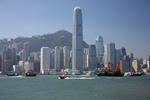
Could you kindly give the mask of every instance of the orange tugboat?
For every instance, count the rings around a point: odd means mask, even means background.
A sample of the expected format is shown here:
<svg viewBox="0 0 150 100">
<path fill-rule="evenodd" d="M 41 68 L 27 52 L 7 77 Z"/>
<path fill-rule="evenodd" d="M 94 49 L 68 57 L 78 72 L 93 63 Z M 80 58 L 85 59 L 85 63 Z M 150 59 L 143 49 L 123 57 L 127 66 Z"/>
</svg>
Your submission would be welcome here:
<svg viewBox="0 0 150 100">
<path fill-rule="evenodd" d="M 35 77 L 36 75 L 36 73 L 31 72 L 27 72 L 23 75 L 26 77 Z"/>
<path fill-rule="evenodd" d="M 111 63 L 109 61 L 108 66 L 104 71 L 100 71 L 97 75 L 98 76 L 124 76 L 124 73 L 123 75 L 122 70 L 120 66 L 120 63 L 117 64 L 115 71 L 113 71 L 111 67 Z"/>
<path fill-rule="evenodd" d="M 115 76 L 124 76 L 124 72 L 123 74 L 122 70 L 120 66 L 120 63 L 118 63 L 116 67 L 115 74 Z"/>
</svg>

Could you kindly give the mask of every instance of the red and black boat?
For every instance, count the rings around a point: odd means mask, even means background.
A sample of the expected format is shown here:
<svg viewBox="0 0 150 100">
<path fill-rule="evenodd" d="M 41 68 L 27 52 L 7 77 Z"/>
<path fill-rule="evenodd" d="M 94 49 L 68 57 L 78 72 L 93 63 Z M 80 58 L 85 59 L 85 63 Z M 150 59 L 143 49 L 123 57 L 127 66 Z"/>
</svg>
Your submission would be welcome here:
<svg viewBox="0 0 150 100">
<path fill-rule="evenodd" d="M 26 77 L 34 77 L 38 74 L 31 72 L 27 72 L 23 75 Z"/>
<path fill-rule="evenodd" d="M 69 79 L 69 77 L 65 75 L 61 75 L 60 74 L 59 79 Z"/>
</svg>

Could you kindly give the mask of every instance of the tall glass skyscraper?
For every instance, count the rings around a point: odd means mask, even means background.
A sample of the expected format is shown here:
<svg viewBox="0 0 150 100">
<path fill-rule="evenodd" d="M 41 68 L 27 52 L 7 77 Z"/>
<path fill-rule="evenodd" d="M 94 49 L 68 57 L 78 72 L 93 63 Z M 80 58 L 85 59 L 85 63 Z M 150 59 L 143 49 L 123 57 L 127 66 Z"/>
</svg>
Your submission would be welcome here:
<svg viewBox="0 0 150 100">
<path fill-rule="evenodd" d="M 73 19 L 73 28 L 72 43 L 72 69 L 75 70 L 82 70 L 83 68 L 83 46 L 82 48 L 83 41 L 83 37 L 82 22 L 82 12 L 80 8 L 81 7 L 76 7 L 74 8 Z"/>
<path fill-rule="evenodd" d="M 96 39 L 96 55 L 98 62 L 99 63 L 103 62 L 104 52 L 103 38 L 100 36 L 99 35 Z"/>
</svg>

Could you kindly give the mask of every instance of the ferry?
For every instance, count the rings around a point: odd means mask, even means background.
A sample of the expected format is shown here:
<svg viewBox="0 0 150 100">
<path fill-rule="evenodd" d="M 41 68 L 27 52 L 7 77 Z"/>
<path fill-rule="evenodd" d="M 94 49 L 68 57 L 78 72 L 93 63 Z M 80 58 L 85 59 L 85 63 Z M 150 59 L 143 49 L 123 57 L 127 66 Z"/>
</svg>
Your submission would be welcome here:
<svg viewBox="0 0 150 100">
<path fill-rule="evenodd" d="M 17 76 L 19 75 L 15 72 L 9 72 L 8 71 L 7 76 Z"/>
</svg>

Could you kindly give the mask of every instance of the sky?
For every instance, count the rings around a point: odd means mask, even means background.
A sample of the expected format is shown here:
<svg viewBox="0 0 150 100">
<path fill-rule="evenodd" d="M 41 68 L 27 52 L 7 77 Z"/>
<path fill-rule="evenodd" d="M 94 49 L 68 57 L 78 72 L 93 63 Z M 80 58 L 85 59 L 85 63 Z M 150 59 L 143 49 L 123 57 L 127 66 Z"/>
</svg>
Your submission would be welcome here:
<svg viewBox="0 0 150 100">
<path fill-rule="evenodd" d="M 135 57 L 140 57 L 147 58 L 150 53 L 150 0 L 0 0 L 0 39 L 7 38 L 14 38 L 19 36 L 23 36 L 30 37 L 34 35 L 40 35 L 49 33 L 53 33 L 59 30 L 66 30 L 72 33 L 73 15 L 73 11 L 74 7 L 79 6 L 81 7 L 83 16 L 83 39 L 89 44 L 94 44 L 97 36 L 99 35 L 103 36 L 104 44 L 112 42 L 116 43 L 116 48 L 120 48 L 123 45 L 126 49 L 128 54 L 134 53 Z"/>
</svg>

